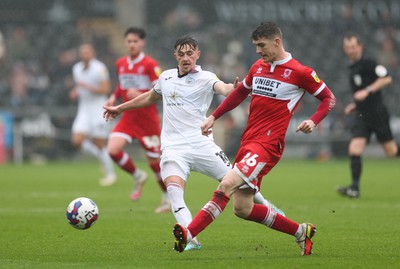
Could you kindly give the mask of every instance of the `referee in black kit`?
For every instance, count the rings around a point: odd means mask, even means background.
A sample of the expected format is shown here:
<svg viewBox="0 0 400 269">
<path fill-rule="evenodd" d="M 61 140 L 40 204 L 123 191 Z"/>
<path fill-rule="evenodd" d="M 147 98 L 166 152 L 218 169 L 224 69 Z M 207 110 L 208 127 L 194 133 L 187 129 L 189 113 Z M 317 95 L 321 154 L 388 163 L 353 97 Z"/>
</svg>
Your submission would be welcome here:
<svg viewBox="0 0 400 269">
<path fill-rule="evenodd" d="M 352 138 L 348 147 L 348 154 L 350 158 L 352 180 L 352 184 L 347 187 L 337 187 L 338 194 L 352 198 L 359 198 L 360 194 L 359 183 L 362 170 L 362 161 L 361 156 L 373 132 L 382 146 L 387 157 L 395 157 L 400 155 L 399 147 L 393 137 L 389 123 L 389 114 L 383 102 L 381 90 L 392 82 L 392 78 L 388 74 L 387 70 L 383 65 L 378 65 L 376 61 L 372 59 L 364 58 L 363 51 L 363 44 L 358 35 L 353 33 L 349 33 L 344 36 L 343 45 L 344 51 L 351 63 L 350 68 L 350 80 L 354 101 L 345 108 L 345 114 L 350 116 L 353 112 L 357 113 L 352 126 Z"/>
</svg>

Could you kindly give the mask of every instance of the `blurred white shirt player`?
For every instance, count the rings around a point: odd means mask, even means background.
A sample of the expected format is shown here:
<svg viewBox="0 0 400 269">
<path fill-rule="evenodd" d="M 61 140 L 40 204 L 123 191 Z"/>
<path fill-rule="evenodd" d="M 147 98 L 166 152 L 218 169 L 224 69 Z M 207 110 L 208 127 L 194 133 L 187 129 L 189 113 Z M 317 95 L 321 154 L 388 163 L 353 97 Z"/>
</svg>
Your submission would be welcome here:
<svg viewBox="0 0 400 269">
<path fill-rule="evenodd" d="M 77 63 L 73 66 L 73 78 L 75 85 L 69 95 L 71 100 L 78 100 L 78 110 L 72 128 L 72 144 L 98 158 L 102 165 L 104 170 L 104 176 L 100 181 L 101 186 L 103 181 L 115 180 L 116 176 L 114 171 L 113 164 L 106 147 L 107 143 L 107 139 L 110 129 L 108 123 L 105 123 L 101 116 L 103 110 L 102 107 L 106 101 L 111 90 L 111 85 L 108 71 L 106 65 L 95 58 L 95 48 L 90 44 L 82 44 L 79 48 L 79 54 L 81 61 Z"/>
</svg>

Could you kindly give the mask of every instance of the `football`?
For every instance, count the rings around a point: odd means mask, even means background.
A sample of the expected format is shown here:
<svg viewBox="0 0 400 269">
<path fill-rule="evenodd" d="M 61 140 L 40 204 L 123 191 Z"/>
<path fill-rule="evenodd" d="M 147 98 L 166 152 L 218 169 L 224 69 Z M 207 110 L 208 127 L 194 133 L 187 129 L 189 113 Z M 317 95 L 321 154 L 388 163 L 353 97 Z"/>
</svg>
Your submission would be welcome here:
<svg viewBox="0 0 400 269">
<path fill-rule="evenodd" d="M 95 202 L 88 198 L 84 197 L 80 197 L 73 200 L 68 206 L 66 212 L 66 216 L 69 223 L 74 228 L 82 230 L 87 229 L 93 226 L 98 219 L 99 211 L 97 206 Z"/>
</svg>

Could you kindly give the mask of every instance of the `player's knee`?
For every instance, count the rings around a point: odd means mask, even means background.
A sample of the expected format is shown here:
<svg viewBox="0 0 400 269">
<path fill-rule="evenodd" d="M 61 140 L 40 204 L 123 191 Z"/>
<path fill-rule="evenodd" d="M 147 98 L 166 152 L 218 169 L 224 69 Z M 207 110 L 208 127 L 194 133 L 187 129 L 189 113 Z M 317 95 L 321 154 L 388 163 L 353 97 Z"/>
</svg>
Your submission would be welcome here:
<svg viewBox="0 0 400 269">
<path fill-rule="evenodd" d="M 242 206 L 234 205 L 233 209 L 233 213 L 238 217 L 243 219 L 247 219 L 251 211 L 250 209 L 244 206 Z"/>
<path fill-rule="evenodd" d="M 111 157 L 112 156 L 117 154 L 122 150 L 120 149 L 119 148 L 108 145 L 107 148 L 108 153 Z"/>
<path fill-rule="evenodd" d="M 82 142 L 84 142 L 80 139 L 72 138 L 71 142 L 74 147 L 79 148 L 82 146 Z"/>
<path fill-rule="evenodd" d="M 392 150 L 386 151 L 386 156 L 389 158 L 394 158 L 398 156 L 398 154 L 397 149 Z"/>
<path fill-rule="evenodd" d="M 224 193 L 229 196 L 233 193 L 234 186 L 233 182 L 228 179 L 223 179 L 218 186 L 218 190 Z"/>
</svg>

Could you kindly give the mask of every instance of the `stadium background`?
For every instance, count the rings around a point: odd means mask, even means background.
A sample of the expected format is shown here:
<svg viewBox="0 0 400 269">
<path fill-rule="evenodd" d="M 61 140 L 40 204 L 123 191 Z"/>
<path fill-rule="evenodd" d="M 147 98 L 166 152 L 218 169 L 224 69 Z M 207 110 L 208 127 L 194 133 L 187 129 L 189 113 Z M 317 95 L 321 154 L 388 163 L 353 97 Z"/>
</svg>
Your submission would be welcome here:
<svg viewBox="0 0 400 269">
<path fill-rule="evenodd" d="M 250 35 L 255 26 L 266 20 L 276 21 L 283 30 L 286 49 L 304 64 L 312 66 L 337 96 L 337 107 L 312 135 L 294 134 L 293 129 L 297 122 L 313 113 L 318 102 L 306 95 L 292 121 L 287 137 L 286 157 L 304 157 L 326 159 L 345 156 L 349 137 L 348 128 L 349 118 L 342 115 L 343 108 L 351 99 L 348 81 L 347 62 L 342 51 L 342 35 L 349 30 L 360 32 L 365 41 L 367 53 L 386 66 L 394 79 L 394 83 L 384 91 L 384 97 L 392 115 L 391 122 L 396 138 L 400 137 L 399 53 L 400 31 L 397 26 L 400 22 L 400 2 L 396 0 L 375 1 L 371 0 L 338 1 L 310 0 L 251 1 L 241 0 L 200 1 L 124 0 L 64 0 L 2 0 L 0 6 L 0 161 L 18 162 L 31 161 L 41 163 L 51 160 L 82 158 L 70 143 L 70 130 L 77 106 L 68 100 L 68 93 L 72 86 L 71 67 L 77 60 L 77 48 L 82 41 L 89 41 L 95 45 L 99 59 L 106 63 L 109 68 L 114 86 L 116 82 L 114 67 L 115 58 L 125 54 L 122 34 L 127 26 L 140 26 L 145 28 L 148 34 L 146 53 L 157 59 L 164 70 L 176 65 L 172 53 L 174 41 L 181 35 L 188 34 L 198 39 L 203 53 L 199 62 L 205 69 L 215 72 L 223 81 L 232 81 L 237 75 L 242 79 L 257 56 L 250 40 Z M 215 129 L 217 143 L 231 156 L 235 154 L 239 139 L 246 120 L 246 104 L 220 120 Z M 383 153 L 374 140 L 366 152 L 367 156 L 382 157 Z M 141 152 L 135 150 L 131 153 L 141 156 Z M 216 99 L 213 108 L 221 101 Z"/>
</svg>

